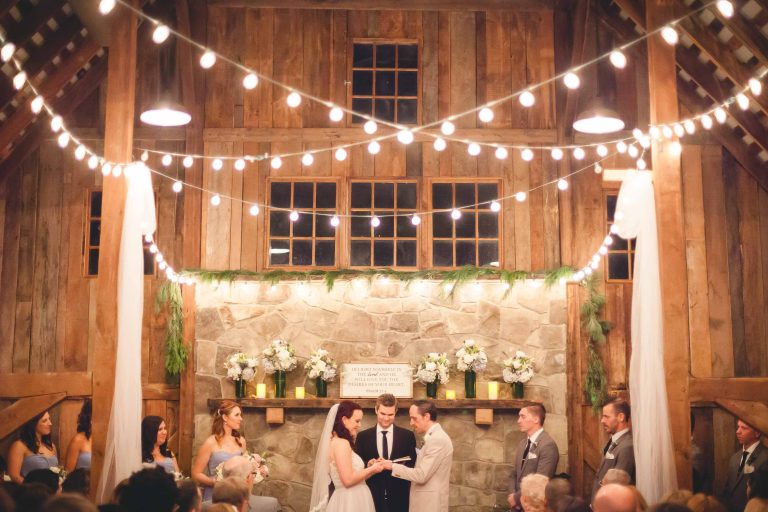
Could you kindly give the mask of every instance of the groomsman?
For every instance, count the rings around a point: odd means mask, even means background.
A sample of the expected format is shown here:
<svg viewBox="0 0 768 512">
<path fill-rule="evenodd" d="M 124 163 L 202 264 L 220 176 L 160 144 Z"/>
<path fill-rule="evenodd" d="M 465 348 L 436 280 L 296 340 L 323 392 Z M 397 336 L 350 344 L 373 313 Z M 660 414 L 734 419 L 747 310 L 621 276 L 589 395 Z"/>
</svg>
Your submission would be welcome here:
<svg viewBox="0 0 768 512">
<path fill-rule="evenodd" d="M 757 470 L 768 469 L 768 449 L 761 444 L 761 433 L 739 419 L 737 423 L 736 436 L 742 448 L 731 456 L 727 470 L 727 480 L 721 497 L 730 512 L 739 512 L 743 511 L 748 500 L 746 489 L 748 479 L 750 474 Z"/>
<path fill-rule="evenodd" d="M 377 425 L 359 433 L 356 442 L 357 451 L 361 458 L 370 466 L 378 459 L 395 460 L 405 457 L 410 457 L 410 461 L 405 461 L 404 465 L 411 467 L 415 466 L 416 456 L 416 440 L 412 431 L 394 425 L 395 416 L 397 411 L 397 399 L 391 394 L 383 394 L 377 398 L 375 409 L 377 421 Z M 376 512 L 390 512 L 407 511 L 409 507 L 409 494 L 411 485 L 409 481 L 393 477 L 391 471 L 385 470 L 369 478 L 366 482 L 371 491 L 374 501 Z"/>
<path fill-rule="evenodd" d="M 554 476 L 559 460 L 559 450 L 554 440 L 543 429 L 546 413 L 544 405 L 536 404 L 521 409 L 518 418 L 518 423 L 520 430 L 527 435 L 518 445 L 515 456 L 510 483 L 510 492 L 507 499 L 510 506 L 513 510 L 522 510 L 520 496 L 521 482 L 524 477 L 531 474 L 540 474 L 550 478 Z"/>
<path fill-rule="evenodd" d="M 623 470 L 629 474 L 631 483 L 635 484 L 635 464 L 632 432 L 631 431 L 631 410 L 630 405 L 625 399 L 615 398 L 607 403 L 602 410 L 601 424 L 605 432 L 611 436 L 603 451 L 603 459 L 594 479 L 591 497 L 592 501 L 600 487 L 603 479 L 608 470 L 614 468 Z"/>
</svg>

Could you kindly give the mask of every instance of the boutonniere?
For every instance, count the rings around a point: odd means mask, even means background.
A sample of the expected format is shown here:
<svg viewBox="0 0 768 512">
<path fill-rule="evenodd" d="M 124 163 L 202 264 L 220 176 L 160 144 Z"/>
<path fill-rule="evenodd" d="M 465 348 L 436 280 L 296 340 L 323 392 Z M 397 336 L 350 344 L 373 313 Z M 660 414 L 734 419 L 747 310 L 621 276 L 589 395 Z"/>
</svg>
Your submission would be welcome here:
<svg viewBox="0 0 768 512">
<path fill-rule="evenodd" d="M 538 457 L 536 453 L 530 452 L 529 453 L 527 458 L 530 460 L 531 459 L 537 459 Z"/>
<path fill-rule="evenodd" d="M 607 459 L 611 459 L 611 460 L 615 459 L 615 455 L 613 453 L 609 452 L 605 455 L 606 460 Z"/>
<path fill-rule="evenodd" d="M 751 464 L 746 464 L 744 467 L 743 472 L 746 476 L 746 474 L 750 474 L 754 472 L 754 466 L 750 465 Z"/>
</svg>

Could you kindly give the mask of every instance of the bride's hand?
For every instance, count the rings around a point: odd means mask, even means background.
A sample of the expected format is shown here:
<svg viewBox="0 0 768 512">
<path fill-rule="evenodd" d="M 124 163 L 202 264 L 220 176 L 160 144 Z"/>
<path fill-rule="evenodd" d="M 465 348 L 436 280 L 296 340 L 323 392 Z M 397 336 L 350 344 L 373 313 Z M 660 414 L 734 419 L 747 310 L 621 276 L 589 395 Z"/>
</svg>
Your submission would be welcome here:
<svg viewBox="0 0 768 512">
<path fill-rule="evenodd" d="M 371 467 L 374 469 L 374 473 L 379 473 L 383 471 L 385 469 L 383 461 L 379 460 L 374 463 Z"/>
</svg>

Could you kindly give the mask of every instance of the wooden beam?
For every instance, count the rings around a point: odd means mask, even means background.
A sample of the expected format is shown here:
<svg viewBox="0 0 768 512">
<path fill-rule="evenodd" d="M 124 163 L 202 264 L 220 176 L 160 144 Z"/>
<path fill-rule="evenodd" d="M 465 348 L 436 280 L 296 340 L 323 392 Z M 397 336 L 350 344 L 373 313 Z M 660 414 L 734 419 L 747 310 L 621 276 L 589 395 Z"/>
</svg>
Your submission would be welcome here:
<svg viewBox="0 0 768 512">
<path fill-rule="evenodd" d="M 646 21 L 645 13 L 643 6 L 635 0 L 612 0 L 629 18 L 633 22 L 644 29 Z"/>
<path fill-rule="evenodd" d="M 154 400 L 177 401 L 179 400 L 179 387 L 165 384 L 145 384 L 142 388 L 142 394 L 143 400 Z"/>
<path fill-rule="evenodd" d="M 0 16 L 4 16 L 9 10 L 15 6 L 18 0 L 3 0 L 1 1 L 0 2 Z"/>
<path fill-rule="evenodd" d="M 0 411 L 0 439 L 4 438 L 13 432 L 35 416 L 49 409 L 67 397 L 66 393 L 58 393 L 35 396 L 21 399 L 17 401 L 8 407 Z"/>
<path fill-rule="evenodd" d="M 22 15 L 20 20 L 16 21 L 12 18 L 8 19 L 5 27 L 6 31 L 5 39 L 15 44 L 17 48 L 21 47 L 46 25 L 49 20 L 57 15 L 64 5 L 65 0 L 51 0 L 35 6 L 20 7 L 20 11 Z"/>
<path fill-rule="evenodd" d="M 660 141 L 653 141 L 652 161 L 658 230 L 664 345 L 664 365 L 666 380 L 669 419 L 671 428 L 678 485 L 682 488 L 690 488 L 691 484 L 689 399 L 688 394 L 689 349 L 687 279 L 684 224 L 682 200 L 682 178 L 680 156 L 663 150 Z M 651 38 L 647 40 L 650 93 L 650 119 L 653 125 L 678 121 L 677 75 L 674 49 L 659 38 Z M 669 0 L 647 0 L 646 5 L 646 26 L 651 30 L 663 25 L 675 16 Z"/>
<path fill-rule="evenodd" d="M 762 402 L 754 401 L 737 400 L 721 398 L 716 400 L 717 404 L 738 418 L 747 423 L 764 434 L 768 436 L 768 405 Z"/>
<path fill-rule="evenodd" d="M 768 402 L 768 377 L 740 377 L 736 378 L 690 378 L 690 393 L 691 401 L 709 401 L 713 402 L 719 399 L 725 399 Z"/>
<path fill-rule="evenodd" d="M 91 384 L 92 374 L 88 372 L 53 372 L 49 373 L 0 374 L 0 398 L 22 398 L 50 393 L 64 393 L 68 396 L 87 396 L 91 394 Z"/>
<path fill-rule="evenodd" d="M 744 18 L 739 11 L 737 5 L 734 14 L 730 19 L 726 17 L 716 8 L 710 10 L 724 26 L 728 28 L 744 45 L 755 57 L 758 61 L 764 65 L 768 64 L 768 40 L 762 34 L 759 27 Z M 693 5 L 697 6 L 701 5 L 701 2 L 696 1 Z"/>
<path fill-rule="evenodd" d="M 462 10 L 466 11 L 507 10 L 535 10 L 552 9 L 555 4 L 554 0 L 410 0 L 406 5 L 400 0 L 367 0 L 363 2 L 355 0 L 208 0 L 208 6 L 215 7 L 277 8 L 306 9 L 376 10 L 401 10 L 406 9 L 410 11 L 453 11 Z"/>
<path fill-rule="evenodd" d="M 97 278 L 97 304 L 93 365 L 93 424 L 91 486 L 92 495 L 96 500 L 105 457 L 106 441 L 114 394 L 118 314 L 117 299 L 117 284 L 120 244 L 127 188 L 125 178 L 115 179 L 105 179 L 103 183 L 103 203 L 99 265 L 100 272 Z M 124 12 L 112 20 L 110 52 L 108 63 L 104 155 L 107 160 L 117 162 L 131 161 L 136 77 L 137 17 L 129 12 Z"/>
<path fill-rule="evenodd" d="M 143 125 L 134 125 L 134 141 L 186 141 L 186 128 L 168 127 L 155 127 Z M 70 132 L 79 139 L 84 141 L 93 140 L 103 140 L 104 136 L 103 131 L 97 128 L 71 128 Z M 56 138 L 51 134 L 50 139 Z"/>
</svg>

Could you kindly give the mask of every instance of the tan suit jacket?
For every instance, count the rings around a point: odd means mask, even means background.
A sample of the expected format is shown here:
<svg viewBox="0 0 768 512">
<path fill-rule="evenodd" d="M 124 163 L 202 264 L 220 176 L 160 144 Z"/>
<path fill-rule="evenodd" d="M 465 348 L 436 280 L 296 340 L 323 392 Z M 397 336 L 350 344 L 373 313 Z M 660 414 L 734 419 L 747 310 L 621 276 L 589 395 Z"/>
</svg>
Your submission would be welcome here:
<svg viewBox="0 0 768 512">
<path fill-rule="evenodd" d="M 417 456 L 415 467 L 410 468 L 400 464 L 393 464 L 392 476 L 411 481 L 409 512 L 449 512 L 449 485 L 453 451 L 451 439 L 437 423 L 431 430 L 425 437 L 425 442 Z"/>
</svg>

